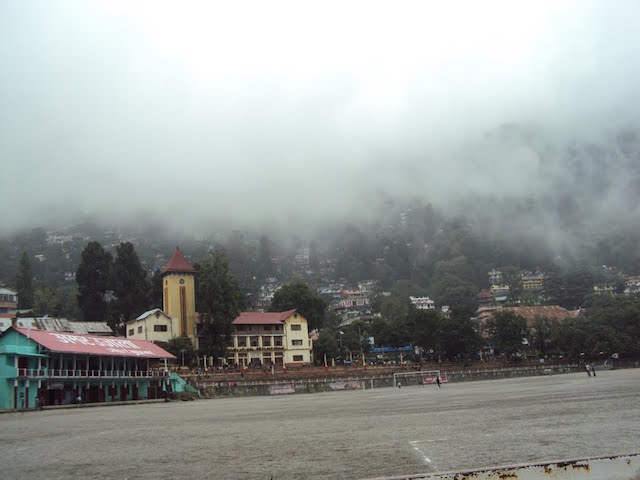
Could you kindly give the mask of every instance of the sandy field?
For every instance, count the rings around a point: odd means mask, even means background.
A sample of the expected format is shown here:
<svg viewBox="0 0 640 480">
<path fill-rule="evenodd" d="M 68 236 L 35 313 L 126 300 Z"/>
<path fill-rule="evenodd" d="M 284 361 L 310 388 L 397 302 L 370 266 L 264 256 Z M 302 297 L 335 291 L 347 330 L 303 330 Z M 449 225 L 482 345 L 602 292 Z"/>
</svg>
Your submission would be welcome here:
<svg viewBox="0 0 640 480">
<path fill-rule="evenodd" d="M 441 390 L 436 385 L 280 396 L 239 398 L 5 414 L 0 415 L 0 462 L 3 479 L 270 479 L 356 479 L 388 475 L 440 471 L 563 458 L 640 451 L 640 369 L 598 372 L 597 378 L 588 378 L 586 374 L 574 374 L 445 384 Z"/>
</svg>

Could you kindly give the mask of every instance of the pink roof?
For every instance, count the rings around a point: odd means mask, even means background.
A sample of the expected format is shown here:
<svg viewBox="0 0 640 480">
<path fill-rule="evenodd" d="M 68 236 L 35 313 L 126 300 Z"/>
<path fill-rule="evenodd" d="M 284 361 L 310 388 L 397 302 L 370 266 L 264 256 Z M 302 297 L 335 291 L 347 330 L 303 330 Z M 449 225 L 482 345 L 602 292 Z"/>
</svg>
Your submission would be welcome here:
<svg viewBox="0 0 640 480">
<path fill-rule="evenodd" d="M 163 358 L 171 359 L 176 357 L 151 342 L 142 340 L 133 340 L 120 337 L 100 337 L 62 332 L 57 332 L 20 328 L 15 328 L 15 330 L 51 351 L 58 353 L 69 353 L 124 357 Z"/>
<path fill-rule="evenodd" d="M 171 272 L 186 273 L 196 273 L 195 269 L 188 261 L 177 246 L 169 262 L 161 272 L 163 274 Z"/>
<path fill-rule="evenodd" d="M 233 321 L 233 325 L 245 325 L 250 324 L 254 325 L 259 324 L 281 324 L 294 313 L 296 312 L 296 308 L 285 312 L 241 312 L 239 316 Z"/>
</svg>

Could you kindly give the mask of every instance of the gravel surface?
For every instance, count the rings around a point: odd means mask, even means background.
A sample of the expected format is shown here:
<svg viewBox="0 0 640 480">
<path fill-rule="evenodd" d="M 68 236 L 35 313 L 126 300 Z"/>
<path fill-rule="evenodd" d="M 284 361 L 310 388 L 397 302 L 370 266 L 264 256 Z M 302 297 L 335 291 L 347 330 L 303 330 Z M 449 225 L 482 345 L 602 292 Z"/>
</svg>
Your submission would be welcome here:
<svg viewBox="0 0 640 480">
<path fill-rule="evenodd" d="M 640 369 L 598 372 L 597 379 L 577 374 L 444 384 L 440 391 L 436 385 L 268 397 L 254 397 L 6 414 L 0 415 L 0 466 L 3 479 L 270 479 L 347 479 L 448 470 L 554 459 L 640 451 Z"/>
</svg>

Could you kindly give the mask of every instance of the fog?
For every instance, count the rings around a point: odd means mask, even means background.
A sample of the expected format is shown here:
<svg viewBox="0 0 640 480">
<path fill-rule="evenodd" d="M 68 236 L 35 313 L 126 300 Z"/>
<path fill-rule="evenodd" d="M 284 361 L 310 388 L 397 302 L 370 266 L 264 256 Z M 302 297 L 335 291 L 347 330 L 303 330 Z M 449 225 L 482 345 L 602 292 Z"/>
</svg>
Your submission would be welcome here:
<svg viewBox="0 0 640 480">
<path fill-rule="evenodd" d="M 500 222 L 518 200 L 535 199 L 534 206 L 514 219 L 523 229 L 532 220 L 549 231 L 549 238 L 562 237 L 567 220 L 554 211 L 556 194 L 568 195 L 590 213 L 581 230 L 592 231 L 637 220 L 638 139 L 640 58 L 639 39 L 640 3 L 632 1 L 444 2 L 322 2 L 311 6 L 305 2 L 91 2 L 1 2 L 0 7 L 0 154 L 2 165 L 3 232 L 39 225 L 61 225 L 83 216 L 113 222 L 156 221 L 172 230 L 201 232 L 243 227 L 300 230 L 341 220 L 366 221 L 377 217 L 385 198 L 419 198 L 447 211 L 474 213 L 471 207 L 490 201 L 494 210 L 477 209 L 486 222 Z M 618 142 L 622 131 L 632 139 L 624 147 Z"/>
</svg>

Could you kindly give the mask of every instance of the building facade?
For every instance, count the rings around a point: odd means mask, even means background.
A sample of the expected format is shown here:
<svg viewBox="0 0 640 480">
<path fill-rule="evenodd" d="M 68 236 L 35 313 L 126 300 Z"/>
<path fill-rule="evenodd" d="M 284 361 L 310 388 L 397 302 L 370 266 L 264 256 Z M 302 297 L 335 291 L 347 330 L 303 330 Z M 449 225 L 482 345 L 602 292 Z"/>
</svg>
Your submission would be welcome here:
<svg viewBox="0 0 640 480">
<path fill-rule="evenodd" d="M 17 292 L 0 286 L 0 318 L 15 318 L 17 310 L 17 305 L 18 301 Z"/>
<path fill-rule="evenodd" d="M 178 335 L 179 329 L 178 320 L 171 317 L 161 310 L 156 308 L 142 314 L 137 318 L 126 323 L 126 335 L 128 339 L 142 340 L 165 343 Z"/>
<path fill-rule="evenodd" d="M 34 408 L 38 397 L 42 405 L 64 405 L 78 402 L 90 403 L 160 398 L 170 389 L 169 373 L 162 368 L 162 361 L 176 358 L 153 343 L 112 337 L 101 337 L 12 327 L 0 335 L 0 409 Z"/>
<path fill-rule="evenodd" d="M 285 312 L 270 313 L 256 312 L 242 312 L 233 322 L 232 344 L 228 348 L 227 362 L 231 365 L 247 366 L 252 365 L 256 366 L 261 365 L 296 366 L 311 363 L 308 325 L 307 320 L 295 310 L 290 310 Z"/>
<path fill-rule="evenodd" d="M 540 273 L 522 273 L 522 286 L 524 290 L 542 290 L 544 286 L 544 274 Z"/>
<path fill-rule="evenodd" d="M 416 309 L 425 310 L 435 309 L 435 302 L 428 297 L 418 297 L 410 296 L 409 298 L 411 303 Z"/>
</svg>

